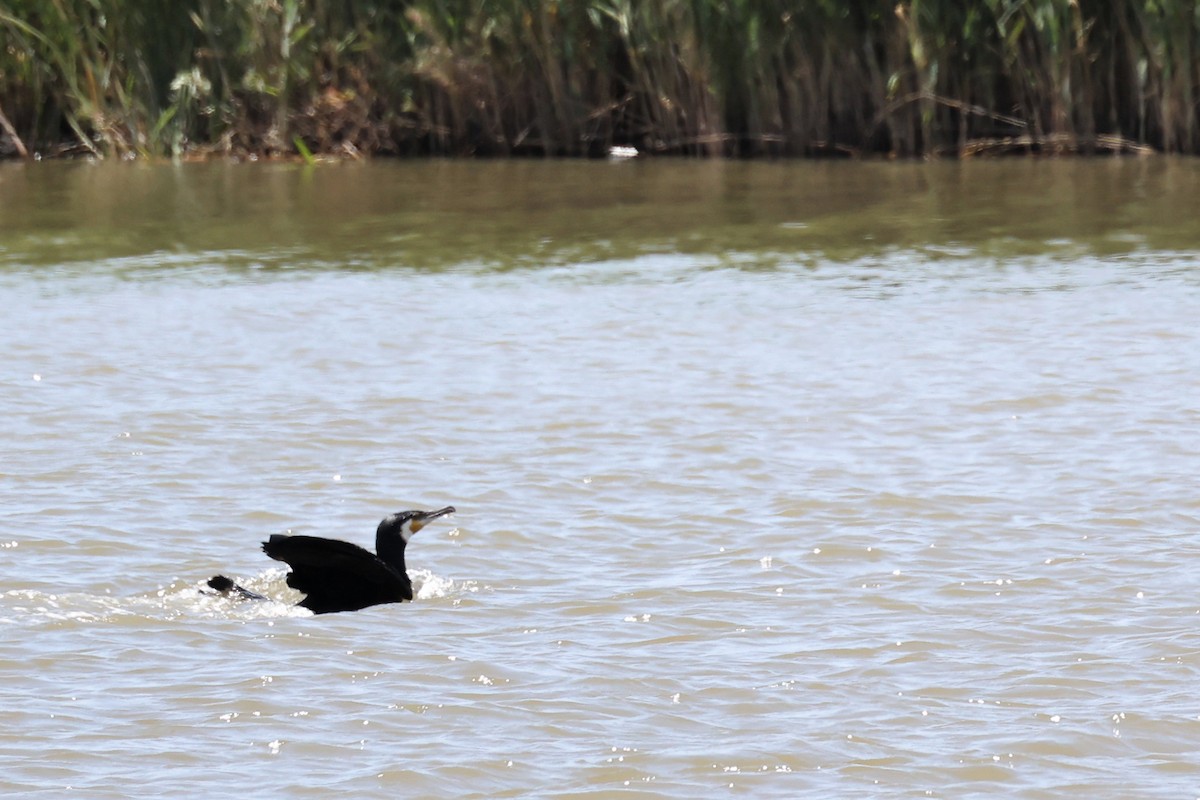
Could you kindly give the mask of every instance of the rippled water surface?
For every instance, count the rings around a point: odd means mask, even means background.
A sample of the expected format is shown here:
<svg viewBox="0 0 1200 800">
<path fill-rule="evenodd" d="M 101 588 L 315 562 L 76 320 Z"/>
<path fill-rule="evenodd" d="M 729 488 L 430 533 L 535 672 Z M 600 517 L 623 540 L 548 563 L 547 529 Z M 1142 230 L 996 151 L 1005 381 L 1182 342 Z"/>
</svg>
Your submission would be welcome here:
<svg viewBox="0 0 1200 800">
<path fill-rule="evenodd" d="M 0 793 L 33 797 L 603 797 L 623 793 L 651 797 L 1196 797 L 1200 780 L 1200 334 L 1200 164 L 1149 160 L 958 164 L 449 163 L 349 165 L 11 165 L 0 167 L 0 416 L 5 420 L 0 482 Z M 416 602 L 313 618 L 257 544 L 285 530 L 370 544 L 385 513 L 449 504 L 459 512 L 424 529 L 408 548 Z M 240 604 L 199 591 L 219 571 L 278 600 Z"/>
</svg>

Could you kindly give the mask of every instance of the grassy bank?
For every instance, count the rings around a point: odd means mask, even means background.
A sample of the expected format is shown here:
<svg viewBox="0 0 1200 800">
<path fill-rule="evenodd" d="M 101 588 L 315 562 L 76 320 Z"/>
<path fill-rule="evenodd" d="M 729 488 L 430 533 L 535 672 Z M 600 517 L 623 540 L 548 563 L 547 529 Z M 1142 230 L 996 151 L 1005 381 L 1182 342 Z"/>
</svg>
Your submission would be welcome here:
<svg viewBox="0 0 1200 800">
<path fill-rule="evenodd" d="M 311 0 L 0 0 L 0 155 L 75 153 L 168 155 L 194 152 L 245 153 L 600 155 L 613 145 L 631 145 L 644 152 L 740 156 L 886 153 L 902 156 L 1001 152 L 1120 151 L 1146 146 L 1169 152 L 1200 153 L 1200 13 L 1194 0 L 916 0 L 857 2 L 834 0 L 416 0 L 355 3 Z"/>
</svg>

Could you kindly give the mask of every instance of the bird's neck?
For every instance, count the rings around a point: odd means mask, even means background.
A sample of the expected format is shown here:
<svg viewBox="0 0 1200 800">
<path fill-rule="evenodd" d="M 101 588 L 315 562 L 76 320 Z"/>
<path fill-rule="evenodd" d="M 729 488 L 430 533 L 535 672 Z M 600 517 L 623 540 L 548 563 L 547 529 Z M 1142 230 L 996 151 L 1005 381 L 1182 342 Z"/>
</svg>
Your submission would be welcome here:
<svg viewBox="0 0 1200 800">
<path fill-rule="evenodd" d="M 378 557 L 383 561 L 397 570 L 401 576 L 407 577 L 405 559 L 406 542 L 400 537 L 395 535 L 378 535 L 376 542 L 376 549 Z"/>
</svg>

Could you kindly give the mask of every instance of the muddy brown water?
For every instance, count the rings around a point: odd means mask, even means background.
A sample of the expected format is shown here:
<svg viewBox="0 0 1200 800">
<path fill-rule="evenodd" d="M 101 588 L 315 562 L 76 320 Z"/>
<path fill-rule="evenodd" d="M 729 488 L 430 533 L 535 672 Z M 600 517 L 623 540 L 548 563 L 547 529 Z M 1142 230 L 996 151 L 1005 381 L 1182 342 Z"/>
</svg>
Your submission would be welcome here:
<svg viewBox="0 0 1200 800">
<path fill-rule="evenodd" d="M 231 793 L 241 797 L 839 797 L 1194 797 L 1200 782 L 1200 212 L 1200 162 L 1154 159 L 961 163 L 436 162 L 327 165 L 0 165 L 0 416 L 5 420 L 0 475 L 0 790 L 11 796 L 116 798 Z M 291 606 L 282 567 L 258 552 L 259 541 L 284 530 L 371 543 L 377 520 L 396 509 L 450 505 L 459 512 L 422 530 L 408 548 L 416 602 L 318 618 Z M 223 571 L 279 601 L 236 604 L 199 593 L 203 579 Z"/>
</svg>

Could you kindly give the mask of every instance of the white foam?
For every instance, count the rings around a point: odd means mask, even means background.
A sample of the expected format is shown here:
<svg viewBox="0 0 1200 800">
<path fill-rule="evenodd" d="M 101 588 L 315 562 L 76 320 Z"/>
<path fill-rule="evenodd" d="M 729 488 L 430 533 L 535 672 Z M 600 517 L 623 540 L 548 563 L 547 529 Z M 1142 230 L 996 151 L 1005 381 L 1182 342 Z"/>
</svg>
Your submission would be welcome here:
<svg viewBox="0 0 1200 800">
<path fill-rule="evenodd" d="M 452 579 L 439 576 L 426 569 L 409 570 L 409 576 L 413 583 L 415 600 L 425 600 L 446 597 L 450 595 L 473 590 L 468 584 L 456 584 Z"/>
<path fill-rule="evenodd" d="M 0 594 L 0 624 L 16 624 L 43 621 L 106 622 L 122 618 L 170 619 L 191 616 L 245 620 L 308 616 L 313 612 L 296 605 L 304 596 L 286 585 L 287 569 L 271 568 L 252 576 L 230 576 L 236 583 L 267 598 L 263 600 L 248 600 L 220 595 L 207 587 L 207 578 L 194 581 L 174 581 L 153 591 L 127 596 L 100 595 L 83 592 L 52 593 L 35 590 L 11 590 Z M 424 569 L 410 571 L 416 601 L 429 600 L 478 591 L 473 581 L 457 582 Z"/>
</svg>

